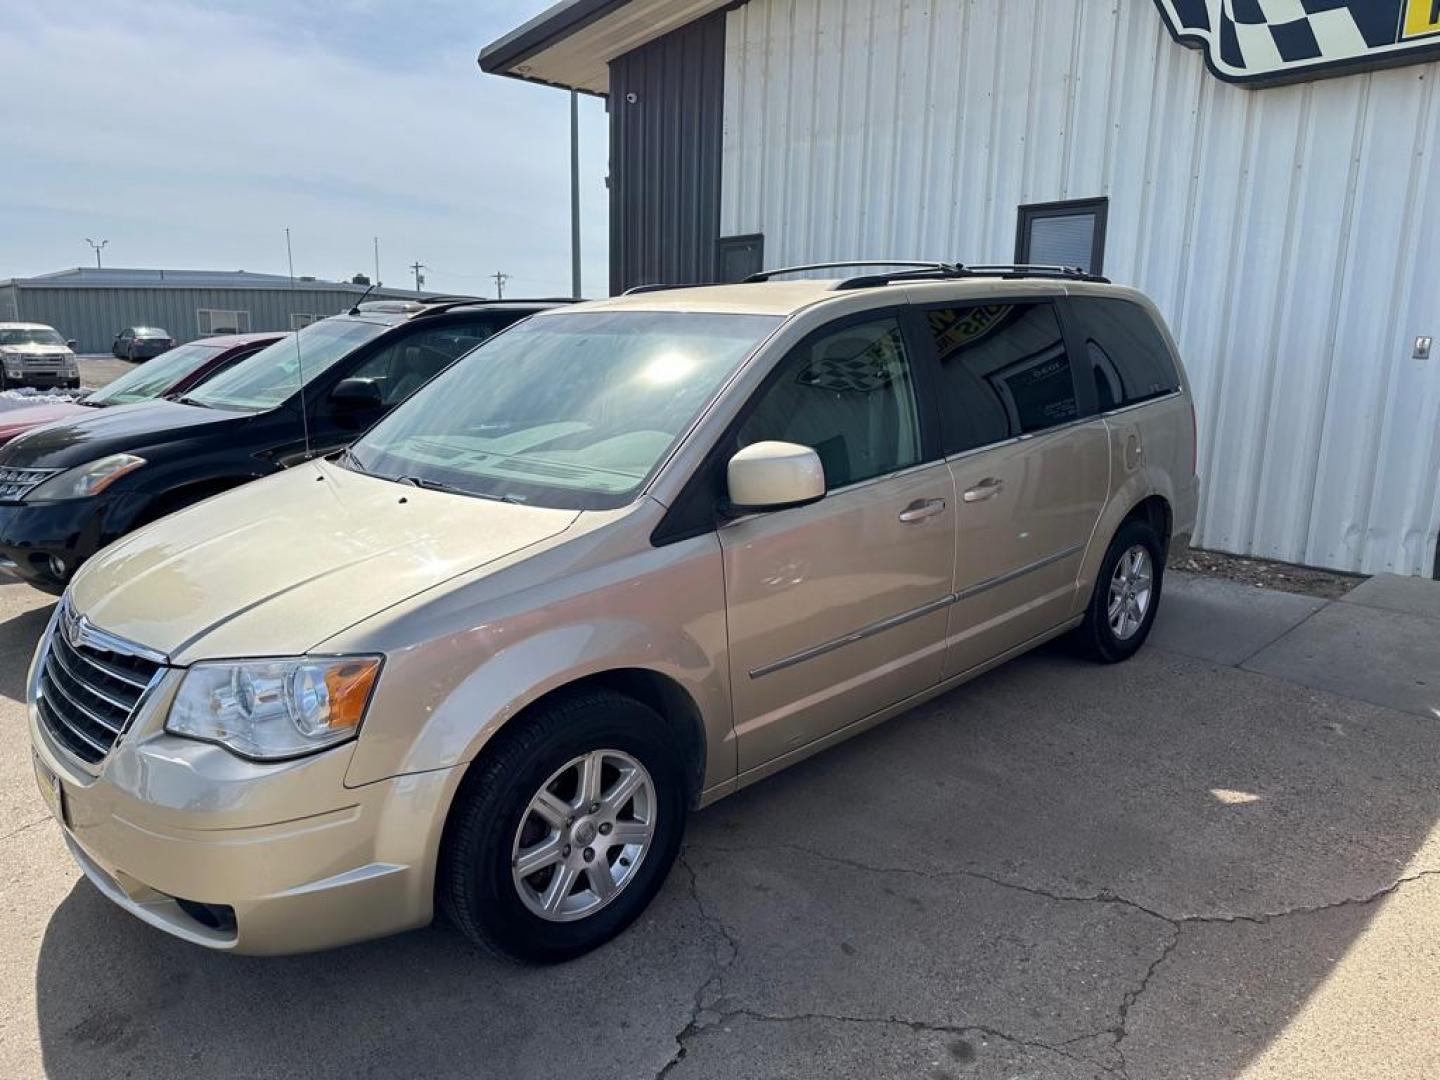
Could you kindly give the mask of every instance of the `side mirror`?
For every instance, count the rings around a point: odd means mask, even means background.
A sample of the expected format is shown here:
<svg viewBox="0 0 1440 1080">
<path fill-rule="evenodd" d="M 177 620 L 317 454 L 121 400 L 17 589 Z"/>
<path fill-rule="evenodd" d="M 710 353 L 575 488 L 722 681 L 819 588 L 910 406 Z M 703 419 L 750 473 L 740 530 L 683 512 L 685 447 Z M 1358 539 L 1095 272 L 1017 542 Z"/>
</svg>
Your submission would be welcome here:
<svg viewBox="0 0 1440 1080">
<path fill-rule="evenodd" d="M 73 351 L 77 349 L 78 345 L 77 339 L 67 339 L 66 342 L 67 347 Z"/>
<path fill-rule="evenodd" d="M 763 441 L 742 449 L 729 460 L 727 471 L 728 495 L 732 508 L 738 511 L 775 510 L 809 504 L 823 499 L 826 488 L 824 469 L 818 454 L 811 448 L 788 442 Z"/>
<path fill-rule="evenodd" d="M 376 380 L 365 378 L 347 378 L 339 381 L 331 392 L 330 399 L 337 409 L 345 411 L 360 411 L 379 408 L 384 404 L 381 390 Z"/>
</svg>

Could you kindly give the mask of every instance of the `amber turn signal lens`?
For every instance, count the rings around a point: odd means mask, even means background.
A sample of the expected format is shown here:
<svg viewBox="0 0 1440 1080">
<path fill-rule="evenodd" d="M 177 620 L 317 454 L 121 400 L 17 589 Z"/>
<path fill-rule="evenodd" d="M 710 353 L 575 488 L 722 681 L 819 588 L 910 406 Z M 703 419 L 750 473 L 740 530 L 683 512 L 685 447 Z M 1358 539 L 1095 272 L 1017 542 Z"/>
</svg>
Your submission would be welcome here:
<svg viewBox="0 0 1440 1080">
<path fill-rule="evenodd" d="M 325 674 L 325 682 L 330 705 L 328 727 L 332 729 L 354 728 L 359 725 L 380 667 L 380 660 L 373 658 L 364 658 L 346 662 L 328 669 Z"/>
</svg>

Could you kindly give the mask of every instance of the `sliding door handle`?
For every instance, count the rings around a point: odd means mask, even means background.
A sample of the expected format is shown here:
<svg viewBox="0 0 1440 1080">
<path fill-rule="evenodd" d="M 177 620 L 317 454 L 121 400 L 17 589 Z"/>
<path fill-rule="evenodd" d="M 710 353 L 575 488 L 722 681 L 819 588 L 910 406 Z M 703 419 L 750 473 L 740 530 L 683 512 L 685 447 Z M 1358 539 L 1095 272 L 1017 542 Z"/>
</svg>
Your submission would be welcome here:
<svg viewBox="0 0 1440 1080">
<path fill-rule="evenodd" d="M 1004 484 L 1002 479 L 991 477 L 981 481 L 975 486 L 965 491 L 962 496 L 964 503 L 974 503 L 984 501 L 993 498 L 1003 490 Z"/>
<path fill-rule="evenodd" d="M 899 521 L 906 523 L 913 523 L 920 522 L 943 513 L 946 507 L 946 503 L 944 499 L 916 500 L 899 514 Z"/>
</svg>

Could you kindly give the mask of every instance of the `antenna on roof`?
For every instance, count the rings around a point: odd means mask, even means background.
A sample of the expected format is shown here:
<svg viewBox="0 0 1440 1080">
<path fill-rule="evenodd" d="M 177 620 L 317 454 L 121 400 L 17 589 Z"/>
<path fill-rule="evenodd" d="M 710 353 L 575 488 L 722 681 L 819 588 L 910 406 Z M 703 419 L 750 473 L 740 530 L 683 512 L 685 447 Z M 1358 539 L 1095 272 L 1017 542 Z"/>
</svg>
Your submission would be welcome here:
<svg viewBox="0 0 1440 1080">
<path fill-rule="evenodd" d="M 299 397 L 304 447 L 304 460 L 309 460 L 311 456 L 311 443 L 308 422 L 308 413 L 305 400 L 305 380 L 303 368 L 303 351 L 300 340 L 300 330 L 294 331 L 297 357 L 297 374 L 299 385 Z M 288 225 L 285 230 L 291 290 L 295 289 L 295 282 L 290 230 Z"/>
<path fill-rule="evenodd" d="M 348 313 L 353 316 L 361 314 L 360 306 L 379 283 L 378 279 L 374 283 L 370 284 L 351 308 Z"/>
</svg>

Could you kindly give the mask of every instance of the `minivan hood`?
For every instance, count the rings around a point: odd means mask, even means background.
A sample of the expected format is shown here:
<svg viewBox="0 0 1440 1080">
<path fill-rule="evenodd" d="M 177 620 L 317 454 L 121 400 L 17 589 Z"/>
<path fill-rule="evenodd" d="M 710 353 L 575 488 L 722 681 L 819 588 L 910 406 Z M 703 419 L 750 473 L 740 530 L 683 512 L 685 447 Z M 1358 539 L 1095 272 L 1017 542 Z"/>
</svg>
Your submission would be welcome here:
<svg viewBox="0 0 1440 1080">
<path fill-rule="evenodd" d="M 85 415 L 66 422 L 50 424 L 13 441 L 0 450 L 0 465 L 21 468 L 70 468 L 110 454 L 129 451 L 179 438 L 181 433 L 194 433 L 195 429 L 211 425 L 243 423 L 250 415 L 185 405 L 163 399 L 84 411 Z"/>
<path fill-rule="evenodd" d="M 100 552 L 82 567 L 70 587 L 71 603 L 97 627 L 169 655 L 177 664 L 213 657 L 299 654 L 363 619 L 442 582 L 564 532 L 579 516 L 577 511 L 537 508 L 419 489 L 363 475 L 323 462 L 303 465 L 211 499 L 150 525 Z"/>
</svg>

